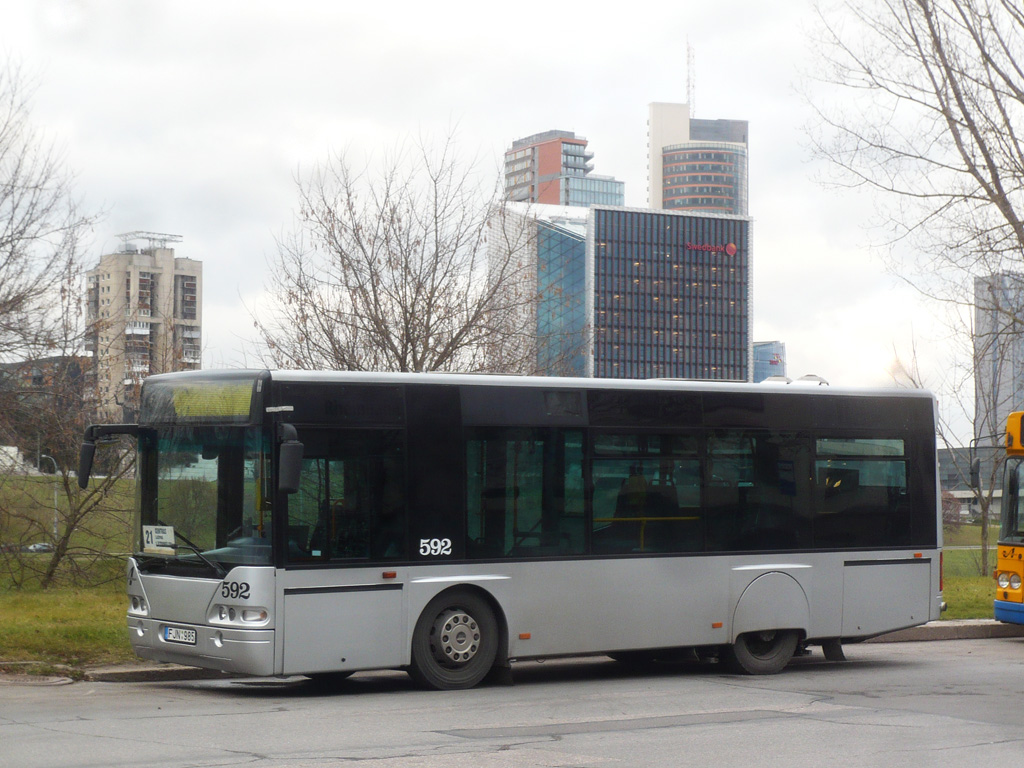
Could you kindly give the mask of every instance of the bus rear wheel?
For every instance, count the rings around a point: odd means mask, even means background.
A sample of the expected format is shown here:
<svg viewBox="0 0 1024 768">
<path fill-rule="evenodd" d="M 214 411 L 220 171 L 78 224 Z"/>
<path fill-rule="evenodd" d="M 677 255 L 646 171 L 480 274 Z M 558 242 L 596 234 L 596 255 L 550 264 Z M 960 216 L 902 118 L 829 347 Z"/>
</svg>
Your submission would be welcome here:
<svg viewBox="0 0 1024 768">
<path fill-rule="evenodd" d="M 746 633 L 739 635 L 734 643 L 724 649 L 724 659 L 733 670 L 742 673 L 753 675 L 775 674 L 782 670 L 794 656 L 799 640 L 799 634 L 794 630 L 766 630 Z"/>
<path fill-rule="evenodd" d="M 498 625 L 493 613 L 484 599 L 468 591 L 457 591 L 438 595 L 428 604 L 418 619 L 412 638 L 412 662 L 408 672 L 417 683 L 425 687 L 441 690 L 465 689 L 475 686 L 488 674 L 495 660 L 498 646 Z"/>
</svg>

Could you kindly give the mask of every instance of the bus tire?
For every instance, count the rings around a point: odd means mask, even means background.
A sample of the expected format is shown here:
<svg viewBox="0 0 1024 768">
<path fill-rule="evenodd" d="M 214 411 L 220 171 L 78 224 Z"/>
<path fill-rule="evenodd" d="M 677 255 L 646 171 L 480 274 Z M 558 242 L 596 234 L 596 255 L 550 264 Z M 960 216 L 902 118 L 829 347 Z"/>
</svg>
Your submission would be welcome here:
<svg viewBox="0 0 1024 768">
<path fill-rule="evenodd" d="M 467 689 L 477 685 L 488 673 L 494 664 L 498 647 L 498 624 L 491 609 L 485 600 L 469 591 L 457 590 L 440 594 L 428 603 L 418 619 L 413 633 L 410 675 L 419 684 L 430 689 L 445 690 Z"/>
<path fill-rule="evenodd" d="M 763 675 L 779 673 L 789 662 L 795 653 L 799 640 L 799 636 L 796 630 L 766 630 L 745 633 L 738 636 L 733 644 L 724 648 L 724 658 L 728 665 L 736 672 L 753 675 Z"/>
</svg>

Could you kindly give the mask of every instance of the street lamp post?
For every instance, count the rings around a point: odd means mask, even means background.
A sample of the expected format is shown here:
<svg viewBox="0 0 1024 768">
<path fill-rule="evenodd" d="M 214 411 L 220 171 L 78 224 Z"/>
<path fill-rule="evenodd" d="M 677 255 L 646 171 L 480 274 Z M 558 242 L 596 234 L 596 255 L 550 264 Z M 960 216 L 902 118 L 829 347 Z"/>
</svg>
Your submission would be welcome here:
<svg viewBox="0 0 1024 768">
<path fill-rule="evenodd" d="M 58 507 L 57 500 L 58 496 L 57 485 L 57 475 L 59 472 L 55 459 L 51 456 L 45 454 L 40 456 L 40 459 L 48 459 L 53 464 L 54 474 L 54 479 L 52 483 L 53 493 L 53 536 L 55 544 L 58 537 Z"/>
</svg>

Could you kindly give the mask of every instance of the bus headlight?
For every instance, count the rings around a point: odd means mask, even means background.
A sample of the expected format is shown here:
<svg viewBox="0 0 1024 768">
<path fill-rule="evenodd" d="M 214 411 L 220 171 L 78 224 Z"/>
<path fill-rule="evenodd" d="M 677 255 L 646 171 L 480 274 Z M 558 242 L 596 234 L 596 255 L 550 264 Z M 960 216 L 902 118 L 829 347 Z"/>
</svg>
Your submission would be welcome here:
<svg viewBox="0 0 1024 768">
<path fill-rule="evenodd" d="M 1020 589 L 1022 582 L 1021 577 L 1015 573 L 1010 576 L 1009 581 L 1009 587 L 1015 590 Z"/>
<path fill-rule="evenodd" d="M 269 618 L 269 612 L 267 608 L 261 607 L 238 607 L 227 605 L 215 605 L 209 615 L 210 623 L 221 624 L 238 625 L 243 624 L 256 625 L 268 623 Z"/>
<path fill-rule="evenodd" d="M 997 583 L 1000 588 L 1005 589 L 1009 587 L 1010 581 L 1010 574 L 1003 572 L 999 572 L 997 576 Z"/>
<path fill-rule="evenodd" d="M 129 613 L 137 615 L 147 615 L 148 610 L 145 598 L 132 595 L 130 598 L 130 604 Z"/>
</svg>

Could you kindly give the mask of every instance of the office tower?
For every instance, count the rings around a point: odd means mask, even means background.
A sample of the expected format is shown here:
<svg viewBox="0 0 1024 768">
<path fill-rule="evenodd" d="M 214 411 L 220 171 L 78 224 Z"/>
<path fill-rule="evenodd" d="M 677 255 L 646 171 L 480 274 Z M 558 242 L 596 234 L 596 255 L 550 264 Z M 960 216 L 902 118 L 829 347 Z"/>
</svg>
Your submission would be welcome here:
<svg viewBox="0 0 1024 768">
<path fill-rule="evenodd" d="M 1008 414 L 1013 411 L 1024 409 L 1024 274 L 1006 272 L 977 278 L 974 282 L 975 315 L 974 352 L 975 415 L 974 420 L 974 436 L 980 445 L 1002 445 Z"/>
<path fill-rule="evenodd" d="M 588 359 L 588 374 L 598 377 L 633 378 L 654 377 L 749 381 L 751 353 L 751 220 L 737 216 L 604 207 L 592 207 L 587 236 L 587 316 L 593 327 Z"/>
<path fill-rule="evenodd" d="M 648 136 L 649 172 L 649 207 L 656 209 L 711 211 L 743 216 L 748 215 L 748 122 L 735 120 L 712 120 L 691 118 L 687 104 L 653 103 L 649 105 Z"/>
<path fill-rule="evenodd" d="M 569 131 L 551 130 L 514 141 L 511 148 L 505 152 L 505 198 L 510 201 L 584 207 L 595 204 L 623 205 L 624 201 L 624 183 L 611 177 L 592 174 L 593 153 L 587 149 L 588 140 Z"/>
<path fill-rule="evenodd" d="M 770 341 L 768 342 L 753 342 L 753 382 L 757 383 L 774 376 L 787 377 L 786 353 L 784 341 Z"/>
<path fill-rule="evenodd" d="M 492 274 L 504 270 L 511 259 L 517 265 L 518 273 L 501 287 L 503 305 L 512 308 L 506 323 L 518 331 L 515 343 L 506 338 L 498 349 L 488 350 L 488 366 L 495 371 L 549 375 L 584 376 L 586 369 L 584 354 L 586 341 L 585 289 L 587 208 L 519 203 L 509 203 L 490 220 L 489 253 Z"/>
<path fill-rule="evenodd" d="M 596 206 L 573 215 L 572 209 L 536 205 L 517 208 L 524 220 L 532 220 L 531 243 L 522 256 L 531 285 L 525 290 L 537 292 L 536 306 L 524 305 L 523 326 L 535 329 L 537 369 L 549 375 L 566 374 L 616 378 L 679 378 L 748 381 L 751 368 L 750 317 L 750 262 L 751 222 L 747 217 Z M 492 243 L 507 243 L 511 238 L 495 238 Z"/>
<path fill-rule="evenodd" d="M 102 256 L 97 266 L 87 272 L 87 296 L 88 350 L 94 355 L 98 412 L 101 418 L 111 420 L 134 420 L 141 381 L 148 375 L 172 371 L 197 369 L 201 366 L 202 290 L 202 262 L 189 258 L 177 257 L 169 244 L 182 241 L 179 236 L 135 231 L 121 235 L 122 243 L 118 252 Z"/>
</svg>

